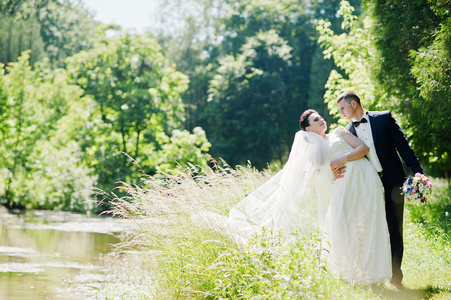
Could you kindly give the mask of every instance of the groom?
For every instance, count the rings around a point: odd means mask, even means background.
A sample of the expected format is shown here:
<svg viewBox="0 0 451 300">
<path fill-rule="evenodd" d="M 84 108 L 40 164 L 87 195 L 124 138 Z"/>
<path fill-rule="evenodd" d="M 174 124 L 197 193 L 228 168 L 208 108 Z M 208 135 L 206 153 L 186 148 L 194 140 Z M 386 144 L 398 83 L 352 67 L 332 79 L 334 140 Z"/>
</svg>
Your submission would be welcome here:
<svg viewBox="0 0 451 300">
<path fill-rule="evenodd" d="M 363 140 L 370 149 L 367 157 L 377 170 L 381 178 L 385 191 L 385 199 L 386 215 L 390 236 L 392 259 L 392 269 L 393 275 L 391 282 L 396 288 L 400 289 L 404 288 L 402 284 L 403 274 L 401 270 L 401 266 L 403 253 L 403 236 L 402 232 L 404 203 L 404 198 L 401 192 L 401 188 L 406 178 L 406 174 L 401 162 L 399 155 L 408 167 L 415 173 L 424 173 L 423 169 L 405 137 L 401 129 L 389 111 L 376 112 L 363 109 L 361 105 L 359 96 L 354 91 L 349 91 L 342 94 L 338 97 L 337 102 L 341 115 L 347 120 L 352 120 L 346 127 L 351 133 Z M 340 173 L 334 172 L 336 178 L 340 177 Z"/>
</svg>

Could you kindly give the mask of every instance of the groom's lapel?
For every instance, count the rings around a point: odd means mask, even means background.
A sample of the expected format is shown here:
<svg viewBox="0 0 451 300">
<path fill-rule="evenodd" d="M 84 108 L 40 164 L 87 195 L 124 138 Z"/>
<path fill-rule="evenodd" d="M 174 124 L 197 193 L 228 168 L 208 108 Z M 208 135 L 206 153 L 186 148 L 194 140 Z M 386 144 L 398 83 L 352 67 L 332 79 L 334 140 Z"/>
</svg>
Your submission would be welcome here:
<svg viewBox="0 0 451 300">
<path fill-rule="evenodd" d="M 353 121 L 351 121 L 351 123 L 349 125 L 349 132 L 351 132 L 354 136 L 358 136 L 357 135 Z"/>
<path fill-rule="evenodd" d="M 377 132 L 378 128 L 378 119 L 377 119 L 375 114 L 374 114 L 370 111 L 368 111 L 368 113 L 371 129 L 373 140 L 373 142 L 376 148 L 377 148 L 378 142 L 378 136 Z"/>
</svg>

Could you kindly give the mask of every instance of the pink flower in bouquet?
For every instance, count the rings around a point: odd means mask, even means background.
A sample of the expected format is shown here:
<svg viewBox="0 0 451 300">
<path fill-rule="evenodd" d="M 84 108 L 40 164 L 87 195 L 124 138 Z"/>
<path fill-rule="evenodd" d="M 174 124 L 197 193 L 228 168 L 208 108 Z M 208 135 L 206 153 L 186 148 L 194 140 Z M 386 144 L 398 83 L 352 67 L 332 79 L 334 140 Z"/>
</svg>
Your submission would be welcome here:
<svg viewBox="0 0 451 300">
<path fill-rule="evenodd" d="M 425 175 L 417 172 L 414 176 L 409 177 L 405 182 L 402 189 L 403 193 L 409 203 L 418 203 L 425 204 L 428 196 L 431 194 L 432 184 L 429 180 Z"/>
</svg>

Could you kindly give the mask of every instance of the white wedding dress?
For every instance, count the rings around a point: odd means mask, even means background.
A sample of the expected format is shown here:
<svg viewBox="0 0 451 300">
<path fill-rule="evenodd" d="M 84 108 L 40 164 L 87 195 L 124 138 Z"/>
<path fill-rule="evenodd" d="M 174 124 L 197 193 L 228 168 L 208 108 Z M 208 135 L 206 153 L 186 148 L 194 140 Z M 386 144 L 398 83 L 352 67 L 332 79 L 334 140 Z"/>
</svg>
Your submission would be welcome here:
<svg viewBox="0 0 451 300">
<path fill-rule="evenodd" d="M 330 204 L 326 213 L 324 231 L 327 240 L 326 255 L 328 266 L 333 273 L 351 283 L 373 284 L 389 279 L 392 275 L 390 242 L 385 213 L 384 191 L 382 183 L 377 172 L 368 159 L 364 158 L 358 160 L 347 162 L 345 177 L 335 181 L 331 193 Z M 336 128 L 327 138 L 330 148 L 331 161 L 353 149 L 343 138 L 340 133 L 343 128 Z"/>
<path fill-rule="evenodd" d="M 226 231 L 238 244 L 245 244 L 251 237 L 261 234 L 266 230 L 282 232 L 288 244 L 296 239 L 296 234 L 309 233 L 315 230 L 321 230 L 325 237 L 323 253 L 328 262 L 328 266 L 332 273 L 351 283 L 373 284 L 391 278 L 391 260 L 389 236 L 385 215 L 383 187 L 378 174 L 370 162 L 365 158 L 347 163 L 345 177 L 333 182 L 329 164 L 331 160 L 354 149 L 342 138 L 341 133 L 344 129 L 340 127 L 331 132 L 326 139 L 315 133 L 303 131 L 297 132 L 287 163 L 281 171 L 231 209 L 228 217 L 208 212 L 199 212 L 191 216 L 195 223 L 206 223 L 213 228 Z"/>
</svg>

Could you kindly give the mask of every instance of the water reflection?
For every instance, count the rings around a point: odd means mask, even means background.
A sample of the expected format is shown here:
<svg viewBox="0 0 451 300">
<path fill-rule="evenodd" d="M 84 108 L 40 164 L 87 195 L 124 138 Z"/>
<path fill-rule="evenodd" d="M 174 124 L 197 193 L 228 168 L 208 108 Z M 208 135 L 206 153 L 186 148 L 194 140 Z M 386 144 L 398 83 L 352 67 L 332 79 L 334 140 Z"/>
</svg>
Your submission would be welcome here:
<svg viewBox="0 0 451 300">
<path fill-rule="evenodd" d="M 108 218 L 92 218 L 82 215 L 63 212 L 50 212 L 34 211 L 23 214 L 9 214 L 4 212 L 0 214 L 0 299 L 88 299 L 94 297 L 97 287 L 105 279 L 105 256 L 112 251 L 112 245 L 120 241 L 109 233 L 124 231 L 125 221 Z"/>
</svg>

